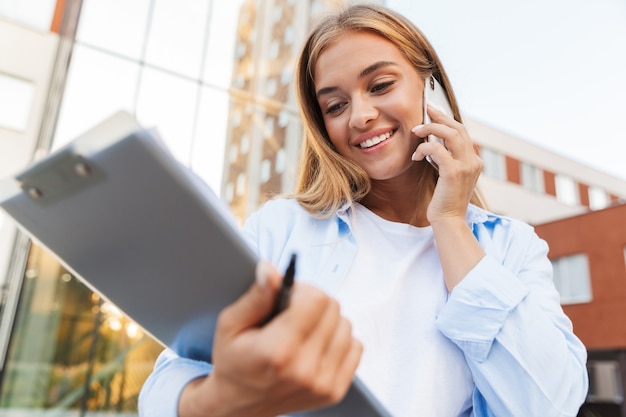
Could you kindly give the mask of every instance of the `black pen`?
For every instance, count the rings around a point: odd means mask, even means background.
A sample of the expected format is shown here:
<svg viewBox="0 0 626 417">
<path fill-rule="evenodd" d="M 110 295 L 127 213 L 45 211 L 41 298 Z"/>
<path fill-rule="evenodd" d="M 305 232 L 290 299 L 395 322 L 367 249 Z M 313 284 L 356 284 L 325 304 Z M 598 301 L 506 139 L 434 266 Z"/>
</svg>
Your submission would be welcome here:
<svg viewBox="0 0 626 417">
<path fill-rule="evenodd" d="M 295 275 L 296 254 L 294 253 L 291 257 L 290 261 L 285 273 L 272 310 L 265 322 L 267 323 L 288 307 L 290 298 L 291 290 L 293 286 Z"/>
</svg>

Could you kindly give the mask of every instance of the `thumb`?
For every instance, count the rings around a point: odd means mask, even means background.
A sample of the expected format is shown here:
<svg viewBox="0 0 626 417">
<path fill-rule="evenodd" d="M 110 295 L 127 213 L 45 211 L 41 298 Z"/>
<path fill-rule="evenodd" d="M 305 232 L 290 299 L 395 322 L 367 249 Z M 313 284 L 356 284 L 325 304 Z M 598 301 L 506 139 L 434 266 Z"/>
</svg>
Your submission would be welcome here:
<svg viewBox="0 0 626 417">
<path fill-rule="evenodd" d="M 278 290 L 282 277 L 275 267 L 271 263 L 262 260 L 257 264 L 255 274 L 255 281 L 247 291 L 236 301 L 224 310 L 223 315 L 229 332 L 238 333 L 249 328 L 258 326 L 271 312 Z"/>
</svg>

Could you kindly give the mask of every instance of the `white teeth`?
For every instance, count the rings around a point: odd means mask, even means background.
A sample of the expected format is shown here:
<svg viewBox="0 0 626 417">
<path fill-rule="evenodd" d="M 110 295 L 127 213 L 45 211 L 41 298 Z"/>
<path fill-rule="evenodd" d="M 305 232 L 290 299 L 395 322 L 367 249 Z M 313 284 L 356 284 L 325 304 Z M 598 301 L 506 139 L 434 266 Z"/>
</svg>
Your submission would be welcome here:
<svg viewBox="0 0 626 417">
<path fill-rule="evenodd" d="M 367 140 L 358 145 L 362 148 L 369 148 L 373 146 L 378 144 L 387 139 L 391 136 L 392 132 L 388 132 L 380 135 Z"/>
</svg>

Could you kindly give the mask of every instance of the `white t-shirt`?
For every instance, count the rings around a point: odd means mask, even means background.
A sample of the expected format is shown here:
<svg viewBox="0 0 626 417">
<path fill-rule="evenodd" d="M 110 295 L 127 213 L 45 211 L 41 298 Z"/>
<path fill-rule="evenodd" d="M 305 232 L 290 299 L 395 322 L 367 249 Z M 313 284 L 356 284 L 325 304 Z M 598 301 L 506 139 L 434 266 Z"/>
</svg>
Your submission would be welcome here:
<svg viewBox="0 0 626 417">
<path fill-rule="evenodd" d="M 445 303 L 448 295 L 445 285 L 431 227 L 420 228 L 384 220 L 360 204 L 355 204 L 352 230 L 358 243 L 358 252 L 349 273 L 336 295 L 341 304 L 342 312 L 352 322 L 354 334 L 364 345 L 364 352 L 357 372 L 359 376 L 395 417 L 418 416 L 449 417 L 470 416 L 471 398 L 474 385 L 461 350 L 438 331 L 434 324 L 437 314 Z"/>
</svg>

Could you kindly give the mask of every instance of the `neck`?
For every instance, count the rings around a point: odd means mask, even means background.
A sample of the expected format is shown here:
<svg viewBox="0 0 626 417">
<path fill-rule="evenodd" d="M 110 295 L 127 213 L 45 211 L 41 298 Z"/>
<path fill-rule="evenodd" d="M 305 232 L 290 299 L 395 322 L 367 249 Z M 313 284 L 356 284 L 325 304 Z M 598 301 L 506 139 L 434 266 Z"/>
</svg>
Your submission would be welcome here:
<svg viewBox="0 0 626 417">
<path fill-rule="evenodd" d="M 364 206 L 386 220 L 405 223 L 420 227 L 428 226 L 429 223 L 426 216 L 426 212 L 433 190 L 424 182 L 422 186 L 415 180 L 408 182 L 395 179 L 380 181 L 372 180 L 372 186 L 371 191 L 359 202 Z"/>
</svg>

